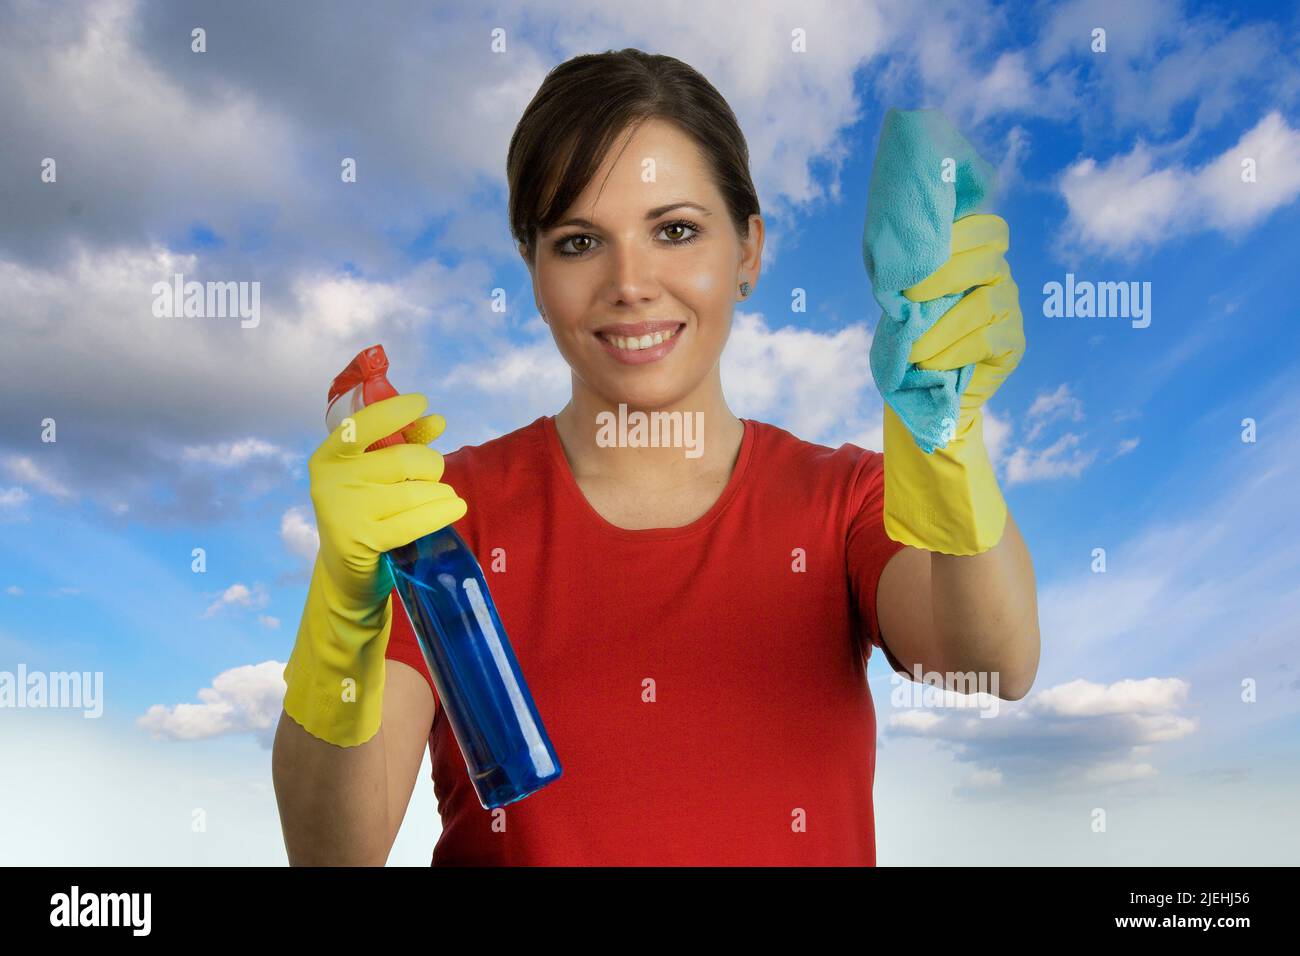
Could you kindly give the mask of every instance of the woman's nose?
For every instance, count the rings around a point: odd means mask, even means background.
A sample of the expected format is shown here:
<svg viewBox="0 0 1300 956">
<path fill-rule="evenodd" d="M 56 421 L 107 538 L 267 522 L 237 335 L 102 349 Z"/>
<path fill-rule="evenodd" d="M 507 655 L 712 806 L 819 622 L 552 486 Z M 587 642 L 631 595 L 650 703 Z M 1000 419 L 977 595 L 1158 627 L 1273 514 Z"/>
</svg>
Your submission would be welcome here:
<svg viewBox="0 0 1300 956">
<path fill-rule="evenodd" d="M 651 300 L 657 296 L 657 281 L 655 275 L 653 257 L 642 249 L 626 246 L 615 249 L 607 259 L 610 270 L 609 282 L 613 298 L 628 303 Z"/>
</svg>

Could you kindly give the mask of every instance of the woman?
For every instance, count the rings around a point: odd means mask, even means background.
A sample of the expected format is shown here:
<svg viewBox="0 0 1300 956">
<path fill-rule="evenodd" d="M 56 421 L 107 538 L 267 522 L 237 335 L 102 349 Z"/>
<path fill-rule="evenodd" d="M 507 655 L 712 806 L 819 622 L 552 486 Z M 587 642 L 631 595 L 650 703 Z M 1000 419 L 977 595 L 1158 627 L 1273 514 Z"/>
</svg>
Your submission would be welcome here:
<svg viewBox="0 0 1300 956">
<path fill-rule="evenodd" d="M 729 106 L 702 76 L 673 58 L 626 50 L 574 58 L 552 71 L 519 122 L 508 156 L 511 225 L 541 313 L 572 372 L 572 397 L 562 410 L 497 439 L 442 456 L 421 444 L 360 454 L 368 443 L 409 423 L 426 408 L 423 396 L 405 395 L 358 412 L 351 446 L 332 436 L 312 458 L 312 493 L 321 530 L 321 550 L 287 678 L 289 690 L 274 749 L 275 781 L 291 863 L 383 863 L 400 827 L 427 742 L 443 826 L 433 864 L 576 865 L 873 865 L 875 714 L 864 672 L 872 644 L 885 648 L 895 669 L 984 669 L 1002 674 L 1002 697 L 1024 696 L 1037 665 L 1038 636 L 1029 557 L 1009 515 L 998 546 L 961 558 L 912 546 L 885 534 L 883 456 L 848 443 L 832 450 L 730 412 L 718 370 L 734 307 L 758 284 L 764 229 L 749 172 L 747 147 Z M 564 772 L 560 779 L 520 802 L 489 812 L 480 807 L 403 610 L 378 570 L 378 554 L 453 522 L 477 555 Z M 678 428 L 661 441 L 610 426 L 642 412 L 668 413 Z"/>
</svg>

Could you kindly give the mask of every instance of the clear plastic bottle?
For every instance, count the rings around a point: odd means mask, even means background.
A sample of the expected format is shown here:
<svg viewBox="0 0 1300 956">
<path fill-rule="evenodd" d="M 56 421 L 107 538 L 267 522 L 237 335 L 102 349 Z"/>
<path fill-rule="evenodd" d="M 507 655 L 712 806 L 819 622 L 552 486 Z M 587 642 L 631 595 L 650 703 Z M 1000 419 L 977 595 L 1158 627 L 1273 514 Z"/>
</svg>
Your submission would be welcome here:
<svg viewBox="0 0 1300 956">
<path fill-rule="evenodd" d="M 559 778 L 563 772 L 522 674 L 491 597 L 478 560 L 458 533 L 449 525 L 384 555 L 398 594 L 412 624 L 441 705 L 465 759 L 468 772 L 483 808 L 490 809 L 518 801 Z M 331 432 L 348 416 L 368 404 L 398 395 L 387 379 L 388 360 L 381 344 L 362 351 L 330 387 L 326 424 Z M 400 432 L 369 445 L 368 451 L 405 441 Z"/>
</svg>

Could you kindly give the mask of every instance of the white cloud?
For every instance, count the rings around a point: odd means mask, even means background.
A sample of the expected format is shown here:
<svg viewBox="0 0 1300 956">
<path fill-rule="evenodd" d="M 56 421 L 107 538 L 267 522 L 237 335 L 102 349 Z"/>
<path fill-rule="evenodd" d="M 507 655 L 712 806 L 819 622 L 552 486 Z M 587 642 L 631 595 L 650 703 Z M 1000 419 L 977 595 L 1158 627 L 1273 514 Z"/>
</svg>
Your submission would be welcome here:
<svg viewBox="0 0 1300 956">
<path fill-rule="evenodd" d="M 1121 714 L 1165 712 L 1183 705 L 1187 698 L 1189 687 L 1186 682 L 1175 678 L 1149 678 L 1142 680 L 1124 680 L 1104 685 L 1080 679 L 1033 694 L 1029 710 L 1039 714 L 1069 717 L 1082 717 Z"/>
<path fill-rule="evenodd" d="M 477 356 L 465 359 L 438 375 L 440 394 L 454 396 L 459 403 L 456 407 L 438 401 L 428 410 L 445 416 L 448 427 L 438 441 L 443 449 L 482 442 L 533 421 L 541 410 L 557 409 L 567 401 L 571 390 L 572 372 L 561 356 L 545 322 L 535 314 L 522 328 L 523 340 L 500 339 Z"/>
<path fill-rule="evenodd" d="M 63 484 L 53 478 L 29 456 L 21 455 L 10 455 L 5 462 L 6 469 L 12 477 L 56 498 L 67 499 L 73 496 L 71 491 Z"/>
<path fill-rule="evenodd" d="M 1148 0 L 1139 4 L 1123 0 L 1075 0 L 1051 5 L 1031 51 L 1039 81 L 1064 80 L 1075 94 L 1070 105 L 1086 130 L 1108 132 L 1139 127 L 1162 139 L 1191 115 L 1181 146 L 1214 129 L 1223 119 L 1266 102 L 1287 102 L 1287 86 L 1295 80 L 1283 25 L 1260 18 L 1249 20 L 1208 8 L 1193 11 L 1177 0 Z M 1106 31 L 1106 52 L 1092 51 L 1092 31 L 1099 27 Z"/>
<path fill-rule="evenodd" d="M 567 389 L 571 379 L 570 368 L 560 354 L 553 340 L 547 337 L 523 344 L 510 345 L 486 360 L 467 362 L 448 371 L 441 382 L 445 387 L 470 386 L 485 393 L 499 395 L 513 393 L 525 397 L 548 395 L 558 389 Z"/>
<path fill-rule="evenodd" d="M 941 726 L 944 719 L 940 714 L 920 709 L 909 709 L 890 716 L 888 722 L 890 728 L 896 730 L 924 734 Z"/>
<path fill-rule="evenodd" d="M 0 508 L 11 509 L 15 509 L 29 500 L 30 496 L 22 487 L 12 487 L 0 489 Z"/>
<path fill-rule="evenodd" d="M 1300 131 L 1290 126 L 1278 111 L 1268 114 L 1233 147 L 1226 151 L 1196 174 L 1196 189 L 1212 222 L 1219 228 L 1229 231 L 1237 231 L 1254 224 L 1278 209 L 1291 203 L 1300 193 Z M 1248 162 L 1254 165 L 1255 182 L 1242 182 L 1244 165 Z"/>
<path fill-rule="evenodd" d="M 1146 780 L 1156 776 L 1156 769 L 1147 763 L 1118 763 L 1104 764 L 1088 768 L 1084 775 L 1084 779 L 1090 784 L 1105 785 L 1110 785 L 1127 783 Z"/>
<path fill-rule="evenodd" d="M 838 445 L 845 435 L 860 432 L 868 410 L 876 414 L 880 408 L 880 399 L 870 400 L 872 379 L 869 364 L 871 336 L 864 324 L 852 324 L 829 334 L 792 326 L 769 328 L 760 313 L 737 312 L 721 363 L 721 375 L 729 405 L 738 416 L 769 420 L 808 441 Z M 879 444 L 863 446 L 879 450 Z"/>
<path fill-rule="evenodd" d="M 1061 418 L 1068 418 L 1077 422 L 1084 420 L 1082 401 L 1073 395 L 1068 384 L 1063 383 L 1052 393 L 1040 392 L 1035 398 L 1026 414 L 1030 428 L 1025 440 L 1032 441 L 1039 435 L 1046 424 Z"/>
<path fill-rule="evenodd" d="M 985 448 L 990 460 L 995 465 L 1001 461 L 1007 453 L 1012 427 L 1010 418 L 997 415 L 993 410 L 989 401 L 983 406 L 982 419 L 982 425 Z"/>
<path fill-rule="evenodd" d="M 1046 426 L 1057 420 L 1083 421 L 1083 403 L 1072 393 L 1068 384 L 1062 383 L 1054 391 L 1038 393 L 1024 417 L 1028 427 L 1021 444 L 1013 448 L 1011 436 L 1013 430 L 1012 421 L 994 416 L 986 406 L 984 416 L 985 444 L 991 461 L 1002 470 L 1005 486 L 1034 481 L 1071 477 L 1076 478 L 1098 457 L 1096 452 L 1086 452 L 1077 448 L 1081 440 L 1077 434 L 1066 433 L 1046 448 L 1030 449 L 1027 444 L 1038 438 Z"/>
<path fill-rule="evenodd" d="M 1064 244 L 1119 255 L 1164 242 L 1175 236 L 1211 229 L 1234 235 L 1292 202 L 1300 193 L 1300 131 L 1292 128 L 1278 112 L 1271 112 L 1241 138 L 1239 142 L 1202 167 L 1158 166 L 1152 149 L 1140 140 L 1130 152 L 1100 163 L 1089 157 L 1076 162 L 1065 171 L 1057 183 L 1069 209 Z M 1242 161 L 1249 158 L 1255 162 L 1255 182 L 1243 182 Z"/>
<path fill-rule="evenodd" d="M 285 511 L 281 518 L 280 533 L 283 544 L 290 553 L 313 562 L 319 549 L 319 534 L 314 525 L 309 521 L 305 509 L 293 507 Z"/>
<path fill-rule="evenodd" d="M 1020 168 L 1030 151 L 1030 136 L 1026 129 L 1019 125 L 1013 125 L 1006 134 L 1004 155 L 997 168 L 997 172 L 999 189 L 1005 194 L 1020 178 Z"/>
<path fill-rule="evenodd" d="M 993 788 L 1000 787 L 1004 781 L 1001 773 L 993 768 L 989 770 L 978 770 L 974 772 L 967 778 L 966 786 L 973 788 Z"/>
<path fill-rule="evenodd" d="M 1087 452 L 1077 448 L 1081 437 L 1072 433 L 1067 433 L 1045 449 L 1033 450 L 1023 447 L 1015 449 L 1005 460 L 1006 481 L 1010 485 L 1032 481 L 1064 478 L 1078 478 L 1097 457 L 1097 451 Z"/>
<path fill-rule="evenodd" d="M 883 451 L 883 412 L 880 417 L 874 418 L 872 422 L 855 433 L 846 433 L 847 437 L 843 437 L 843 442 L 851 443 L 865 449 L 879 451 Z M 829 441 L 834 442 L 835 438 Z"/>
<path fill-rule="evenodd" d="M 1137 60 L 1150 55 L 1163 34 L 1177 34 L 1182 21 L 1177 0 L 1150 0 L 1137 4 L 1121 0 L 1074 0 L 1052 5 L 1050 19 L 1044 23 L 1034 48 L 1036 62 L 1044 68 L 1067 58 L 1086 58 L 1104 55 L 1127 61 Z M 1092 52 L 1093 30 L 1100 27 L 1106 30 L 1106 55 Z"/>
<path fill-rule="evenodd" d="M 1120 441 L 1114 454 L 1113 458 L 1118 458 L 1131 452 L 1139 446 L 1140 442 L 1140 438 L 1127 438 Z"/>
<path fill-rule="evenodd" d="M 974 106 L 973 115 L 977 121 L 991 115 L 1024 111 L 1032 106 L 1036 95 L 1034 79 L 1027 68 L 1024 53 L 1020 51 L 1011 52 L 1005 51 L 1000 53 L 987 73 L 979 77 L 969 93 Z"/>
<path fill-rule="evenodd" d="M 69 444 L 61 461 L 33 472 L 17 455 L 9 462 L 53 492 L 64 487 L 115 514 L 136 513 L 144 520 L 212 520 L 232 510 L 241 501 L 287 482 L 302 456 L 270 436 L 301 433 L 302 423 L 316 421 L 324 438 L 325 388 L 359 349 L 381 339 L 395 365 L 391 378 L 399 388 L 420 380 L 430 327 L 421 320 L 425 309 L 436 310 L 438 335 L 455 325 L 457 347 L 501 338 L 500 331 L 477 317 L 474 302 L 485 283 L 482 265 L 468 262 L 451 271 L 428 261 L 399 276 L 392 287 L 422 307 L 409 315 L 387 317 L 363 339 L 347 338 L 334 320 L 321 323 L 305 304 L 327 299 L 297 279 L 296 298 L 263 289 L 263 321 L 256 329 L 218 328 L 222 320 L 154 319 L 150 313 L 151 284 L 174 273 L 239 278 L 244 266 L 222 266 L 215 260 L 156 247 L 96 249 L 81 244 L 49 268 L 0 260 L 0 288 L 4 294 L 6 335 L 45 356 L 39 366 L 24 362 L 6 363 L 0 382 L 0 433 L 12 433 L 32 414 L 31 396 L 43 394 L 50 381 L 95 384 L 67 390 L 68 418 L 78 422 L 79 442 Z M 226 467 L 243 469 L 236 483 L 213 474 Z M 176 491 L 169 505 L 160 505 L 159 485 Z M 122 440 L 123 422 L 131 422 L 132 443 Z M 250 422 L 256 422 L 264 437 L 247 436 Z"/>
<path fill-rule="evenodd" d="M 1068 786 L 1071 782 L 1118 783 L 1140 780 L 1156 773 L 1148 762 L 1137 763 L 1137 757 L 1149 757 L 1157 745 L 1176 741 L 1195 733 L 1197 722 L 1178 713 L 1188 700 L 1189 684 L 1177 678 L 1124 680 L 1105 685 L 1080 679 L 1035 692 L 1018 702 L 1001 702 L 996 716 L 975 715 L 967 703 L 976 698 L 956 697 L 957 706 L 944 706 L 942 694 L 921 706 L 908 705 L 913 696 L 905 693 L 887 698 L 895 711 L 885 723 L 889 735 L 940 741 L 956 748 L 957 759 L 976 765 L 975 775 L 967 786 L 991 786 L 1012 775 L 1019 781 L 1052 782 Z"/>
<path fill-rule="evenodd" d="M 183 703 L 170 706 L 155 704 L 136 723 L 156 738 L 179 740 L 197 740 L 232 734 L 253 733 L 263 746 L 269 748 L 275 725 L 281 712 L 285 690 L 283 678 L 284 662 L 271 660 L 255 665 L 245 665 L 222 672 L 213 680 L 212 686 L 198 690 L 199 703 Z"/>
<path fill-rule="evenodd" d="M 265 615 L 259 615 L 258 621 L 265 627 L 269 629 L 278 629 L 280 625 L 280 620 L 276 617 Z"/>
<path fill-rule="evenodd" d="M 252 589 L 241 583 L 235 583 L 230 586 L 208 607 L 203 616 L 210 617 L 222 610 L 233 607 L 258 608 L 267 606 L 269 598 L 259 584 Z"/>
<path fill-rule="evenodd" d="M 4 83 L 12 101 L 7 119 L 19 133 L 40 129 L 47 154 L 59 160 L 60 183 L 77 168 L 90 188 L 84 196 L 100 198 L 82 214 L 89 217 L 111 216 L 126 206 L 145 207 L 161 218 L 179 194 L 191 208 L 219 209 L 225 196 L 236 195 L 267 202 L 295 193 L 294 170 L 283 161 L 292 154 L 292 137 L 282 118 L 260 108 L 254 99 L 227 85 L 219 95 L 190 98 L 181 84 L 158 68 L 155 59 L 135 48 L 141 4 L 116 1 L 73 5 L 53 25 L 8 33 L 13 39 L 3 45 Z M 241 143 L 250 166 L 228 162 L 230 143 Z M 226 185 L 219 197 L 186 186 L 197 182 Z M 114 161 L 101 163 L 81 162 L 110 151 Z M 186 168 L 188 177 L 175 176 L 174 168 Z M 179 128 L 189 132 L 182 138 L 170 134 Z"/>
<path fill-rule="evenodd" d="M 273 444 L 257 438 L 246 438 L 237 441 L 212 444 L 186 446 L 181 451 L 180 458 L 183 462 L 221 468 L 236 468 L 257 459 L 278 459 L 287 464 L 297 460 L 299 456 Z"/>
<path fill-rule="evenodd" d="M 940 15 L 923 5 L 901 2 L 885 4 L 885 17 L 898 37 L 890 37 L 890 62 L 877 86 L 883 99 L 940 108 L 964 131 L 971 132 L 984 120 L 1005 115 L 1062 117 L 1074 111 L 1073 78 L 1065 75 L 1037 74 L 1028 57 L 1033 48 L 1007 49 L 1007 37 L 1017 30 L 1008 11 L 991 5 L 964 4 L 947 6 Z"/>
<path fill-rule="evenodd" d="M 1116 156 L 1101 165 L 1091 158 L 1085 158 L 1067 168 L 1059 182 L 1059 188 L 1070 210 L 1066 228 L 1075 230 L 1082 245 L 1108 250 L 1123 250 L 1146 243 L 1154 243 L 1167 234 L 1175 217 L 1182 215 L 1182 204 L 1191 199 L 1186 190 L 1188 178 L 1182 171 L 1174 169 L 1154 169 L 1151 153 L 1145 144 L 1138 143 L 1129 154 Z"/>
<path fill-rule="evenodd" d="M 427 320 L 430 315 L 428 304 L 421 304 L 400 285 L 320 273 L 296 277 L 293 290 L 299 314 L 311 316 L 313 324 L 337 339 L 353 339 L 359 336 L 371 338 L 391 321 L 398 318 Z"/>
<path fill-rule="evenodd" d="M 21 587 L 15 585 L 11 585 L 6 588 L 6 593 L 16 596 L 22 595 L 23 591 Z"/>
</svg>

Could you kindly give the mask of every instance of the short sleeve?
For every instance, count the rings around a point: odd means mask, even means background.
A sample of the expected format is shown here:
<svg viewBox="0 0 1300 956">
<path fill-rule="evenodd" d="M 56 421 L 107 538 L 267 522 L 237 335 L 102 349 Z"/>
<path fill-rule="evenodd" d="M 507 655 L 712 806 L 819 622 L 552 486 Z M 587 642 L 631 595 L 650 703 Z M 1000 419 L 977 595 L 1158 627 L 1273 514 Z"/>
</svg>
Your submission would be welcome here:
<svg viewBox="0 0 1300 956">
<path fill-rule="evenodd" d="M 439 705 L 437 693 L 430 675 L 411 622 L 402 602 L 394 588 L 391 595 L 392 605 L 392 623 L 385 655 L 386 659 L 400 661 L 415 669 L 428 682 L 435 701 L 435 713 Z"/>
<path fill-rule="evenodd" d="M 850 495 L 850 517 L 846 543 L 847 571 L 853 596 L 859 616 L 866 629 L 864 649 L 868 659 L 873 645 L 882 647 L 894 669 L 900 669 L 881 641 L 876 599 L 879 580 L 885 566 L 905 545 L 888 537 L 883 524 L 884 484 L 884 456 L 880 452 L 864 451 L 854 471 Z"/>
</svg>

